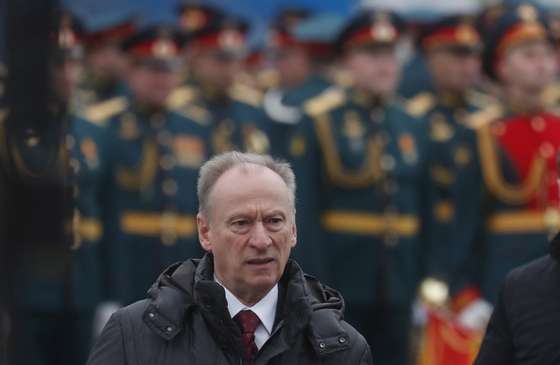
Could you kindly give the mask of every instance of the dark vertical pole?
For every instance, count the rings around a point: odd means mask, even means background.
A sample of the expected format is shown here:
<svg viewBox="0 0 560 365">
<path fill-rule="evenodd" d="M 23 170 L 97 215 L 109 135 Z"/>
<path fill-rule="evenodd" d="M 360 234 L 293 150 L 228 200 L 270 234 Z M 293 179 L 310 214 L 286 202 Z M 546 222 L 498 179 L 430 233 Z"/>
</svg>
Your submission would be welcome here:
<svg viewBox="0 0 560 365">
<path fill-rule="evenodd" d="M 0 317 L 0 342 L 2 342 L 3 327 L 9 329 L 8 347 L 16 348 L 19 328 L 18 321 L 25 317 L 27 312 L 21 309 L 19 298 L 26 297 L 29 302 L 33 300 L 32 293 L 21 292 L 19 283 L 23 280 L 30 281 L 41 279 L 41 274 L 61 271 L 51 267 L 67 260 L 68 242 L 65 227 L 67 204 L 67 189 L 63 175 L 57 173 L 56 162 L 60 157 L 59 152 L 63 147 L 65 133 L 60 113 L 53 106 L 51 91 L 50 59 L 56 43 L 56 12 L 58 5 L 56 0 L 0 0 L 0 24 L 5 42 L 5 63 L 7 71 L 5 102 L 7 117 L 0 125 L 0 255 L 0 273 L 4 279 L 0 279 L 1 291 L 0 305 L 4 306 L 4 322 Z M 5 357 L 11 359 L 10 348 L 5 352 L 0 346 L 0 353 L 9 354 Z M 53 280 L 66 280 L 63 274 L 57 275 Z M 4 360 L 0 354 L 0 365 Z"/>
</svg>

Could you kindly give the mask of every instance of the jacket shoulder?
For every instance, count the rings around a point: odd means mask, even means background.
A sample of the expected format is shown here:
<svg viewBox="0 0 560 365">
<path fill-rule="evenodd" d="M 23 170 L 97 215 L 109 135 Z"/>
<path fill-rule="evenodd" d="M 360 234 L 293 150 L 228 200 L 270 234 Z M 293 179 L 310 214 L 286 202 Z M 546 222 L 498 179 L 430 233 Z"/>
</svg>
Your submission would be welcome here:
<svg viewBox="0 0 560 365">
<path fill-rule="evenodd" d="M 330 87 L 318 95 L 312 98 L 305 103 L 303 107 L 305 113 L 313 117 L 315 117 L 328 112 L 344 104 L 347 100 L 345 91 L 339 87 L 333 86 L 335 87 Z"/>
<path fill-rule="evenodd" d="M 166 101 L 167 106 L 171 109 L 176 109 L 181 107 L 188 103 L 190 103 L 194 100 L 196 95 L 196 91 L 194 88 L 187 86 L 180 86 L 173 90 L 168 97 Z"/>
<path fill-rule="evenodd" d="M 411 98 L 404 102 L 404 107 L 407 112 L 411 115 L 415 117 L 421 117 L 428 113 L 435 106 L 437 101 L 435 96 L 429 92 L 422 92 L 417 95 Z"/>
<path fill-rule="evenodd" d="M 118 114 L 124 111 L 129 105 L 128 101 L 125 97 L 119 96 L 121 97 L 116 97 L 103 102 L 97 103 L 85 108 L 81 113 L 80 116 L 89 121 L 95 124 L 100 125 L 105 125 L 109 119 Z"/>
<path fill-rule="evenodd" d="M 232 99 L 242 103 L 247 104 L 255 108 L 259 108 L 262 106 L 263 98 L 263 93 L 259 90 L 243 84 L 237 83 L 230 89 L 230 95 Z"/>
</svg>

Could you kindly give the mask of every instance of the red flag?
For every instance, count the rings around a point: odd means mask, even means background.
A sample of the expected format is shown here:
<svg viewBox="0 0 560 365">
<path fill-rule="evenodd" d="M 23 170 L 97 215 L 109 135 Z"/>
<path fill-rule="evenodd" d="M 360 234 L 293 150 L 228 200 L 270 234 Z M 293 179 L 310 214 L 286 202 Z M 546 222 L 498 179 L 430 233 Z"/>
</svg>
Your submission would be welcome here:
<svg viewBox="0 0 560 365">
<path fill-rule="evenodd" d="M 479 349 L 483 335 L 483 331 L 475 331 L 465 328 L 455 321 L 447 314 L 430 310 L 428 313 L 428 321 L 424 331 L 417 365 L 471 365 L 474 361 Z"/>
</svg>

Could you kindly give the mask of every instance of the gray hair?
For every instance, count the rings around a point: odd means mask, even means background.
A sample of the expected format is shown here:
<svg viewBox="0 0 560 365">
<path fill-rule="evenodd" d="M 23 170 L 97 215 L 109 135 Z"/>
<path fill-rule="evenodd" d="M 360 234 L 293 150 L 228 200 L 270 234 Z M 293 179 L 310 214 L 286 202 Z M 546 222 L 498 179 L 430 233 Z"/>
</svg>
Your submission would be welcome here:
<svg viewBox="0 0 560 365">
<path fill-rule="evenodd" d="M 197 193 L 199 204 L 199 212 L 204 215 L 208 214 L 210 205 L 209 196 L 215 184 L 222 175 L 229 170 L 237 166 L 251 164 L 268 168 L 280 176 L 290 191 L 290 199 L 294 207 L 295 213 L 295 199 L 296 185 L 294 173 L 289 163 L 281 160 L 275 159 L 268 155 L 261 155 L 250 153 L 244 153 L 235 151 L 231 151 L 215 156 L 209 160 L 200 168 L 197 186 Z"/>
</svg>

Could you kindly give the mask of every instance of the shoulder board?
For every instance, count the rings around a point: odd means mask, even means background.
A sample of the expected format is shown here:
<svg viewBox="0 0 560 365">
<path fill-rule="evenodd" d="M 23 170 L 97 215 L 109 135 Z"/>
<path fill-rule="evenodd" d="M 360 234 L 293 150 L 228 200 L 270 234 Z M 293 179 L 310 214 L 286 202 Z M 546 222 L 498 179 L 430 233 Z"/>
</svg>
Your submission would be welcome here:
<svg viewBox="0 0 560 365">
<path fill-rule="evenodd" d="M 477 129 L 489 124 L 496 120 L 500 118 L 504 115 L 504 111 L 501 105 L 495 103 L 487 106 L 483 109 L 468 116 L 466 120 L 466 125 L 473 129 Z"/>
<path fill-rule="evenodd" d="M 312 98 L 304 103 L 303 109 L 305 113 L 311 116 L 317 116 L 326 112 L 343 104 L 346 100 L 346 94 L 344 90 L 337 87 L 330 87 L 317 96 Z"/>
<path fill-rule="evenodd" d="M 353 78 L 349 72 L 345 71 L 338 71 L 333 74 L 332 80 L 335 84 L 339 86 L 339 87 L 346 88 L 352 87 L 354 83 Z"/>
<path fill-rule="evenodd" d="M 476 90 L 469 90 L 467 93 L 467 101 L 472 105 L 479 108 L 484 108 L 489 105 L 498 103 L 497 98 L 487 93 Z"/>
<path fill-rule="evenodd" d="M 542 100 L 546 108 L 551 108 L 555 109 L 559 107 L 560 105 L 560 83 L 556 83 L 546 88 L 542 95 Z"/>
<path fill-rule="evenodd" d="M 173 109 L 174 112 L 195 122 L 201 125 L 206 126 L 210 124 L 210 119 L 211 117 L 209 111 L 203 107 L 195 104 L 185 104 L 182 108 Z"/>
<path fill-rule="evenodd" d="M 128 105 L 128 100 L 124 97 L 120 96 L 93 105 L 85 108 L 81 113 L 81 116 L 87 120 L 95 124 L 102 125 L 106 124 L 106 121 L 113 116 L 125 110 Z"/>
<path fill-rule="evenodd" d="M 407 112 L 413 116 L 420 117 L 424 115 L 430 111 L 434 107 L 436 103 L 436 99 L 434 95 L 428 92 L 422 92 L 413 97 L 406 102 L 404 106 Z"/>
<path fill-rule="evenodd" d="M 249 86 L 237 83 L 230 89 L 230 96 L 235 100 L 243 103 L 248 104 L 256 108 L 260 108 L 262 104 L 263 96 L 262 92 Z"/>
<path fill-rule="evenodd" d="M 168 97 L 166 102 L 168 107 L 172 109 L 178 108 L 190 102 L 195 98 L 196 92 L 192 87 L 186 86 L 182 86 L 173 90 L 171 94 Z"/>
</svg>

